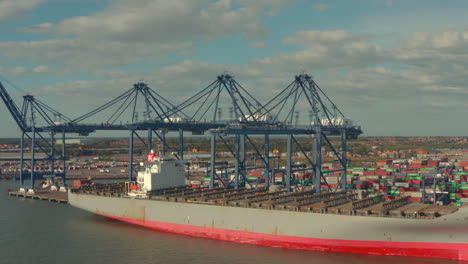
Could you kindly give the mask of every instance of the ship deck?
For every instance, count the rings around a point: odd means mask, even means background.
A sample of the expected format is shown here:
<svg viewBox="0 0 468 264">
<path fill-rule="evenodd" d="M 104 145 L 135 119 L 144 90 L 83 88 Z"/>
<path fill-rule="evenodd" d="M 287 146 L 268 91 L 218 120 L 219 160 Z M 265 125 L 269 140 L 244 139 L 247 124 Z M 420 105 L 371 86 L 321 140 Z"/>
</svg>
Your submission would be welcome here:
<svg viewBox="0 0 468 264">
<path fill-rule="evenodd" d="M 349 192 L 345 194 L 325 192 L 321 193 L 314 193 L 310 190 L 304 190 L 289 193 L 285 190 L 281 191 L 269 192 L 265 188 L 251 189 L 241 188 L 237 189 L 215 188 L 217 189 L 193 188 L 172 188 L 149 192 L 146 199 L 182 203 L 194 203 L 234 207 L 255 208 L 269 210 L 282 210 L 328 214 L 352 215 L 382 217 L 389 217 L 423 219 L 434 218 L 457 212 L 459 207 L 416 203 L 410 201 L 410 196 L 404 196 L 391 200 L 385 200 L 382 194 L 375 196 L 359 199 L 357 193 Z M 116 197 L 127 197 L 124 182 L 114 184 L 99 184 L 78 189 L 71 190 L 83 194 Z"/>
</svg>

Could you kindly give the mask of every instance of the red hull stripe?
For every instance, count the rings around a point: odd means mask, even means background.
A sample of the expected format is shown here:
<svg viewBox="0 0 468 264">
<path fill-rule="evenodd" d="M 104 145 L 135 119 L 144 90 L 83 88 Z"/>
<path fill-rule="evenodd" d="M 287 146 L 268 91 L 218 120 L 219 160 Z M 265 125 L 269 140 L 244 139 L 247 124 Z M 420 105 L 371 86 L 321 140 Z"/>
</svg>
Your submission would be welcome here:
<svg viewBox="0 0 468 264">
<path fill-rule="evenodd" d="M 204 227 L 144 220 L 140 220 L 111 216 L 103 215 L 103 216 L 160 231 L 175 233 L 199 237 L 263 246 L 305 250 L 339 252 L 378 255 L 404 256 L 449 259 L 456 260 L 468 260 L 468 244 L 458 243 L 407 242 L 375 241 L 346 240 L 313 238 L 278 235 L 224 229 L 208 227 Z"/>
</svg>

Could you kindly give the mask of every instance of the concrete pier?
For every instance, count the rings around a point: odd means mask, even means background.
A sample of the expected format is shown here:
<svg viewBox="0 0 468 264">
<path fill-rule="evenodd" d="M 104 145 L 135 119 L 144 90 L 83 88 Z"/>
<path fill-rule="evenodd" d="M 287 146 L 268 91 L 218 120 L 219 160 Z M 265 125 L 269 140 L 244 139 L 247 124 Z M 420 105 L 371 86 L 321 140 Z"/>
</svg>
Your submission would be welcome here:
<svg viewBox="0 0 468 264">
<path fill-rule="evenodd" d="M 51 202 L 64 203 L 68 203 L 68 194 L 69 193 L 65 192 L 46 190 L 35 190 L 35 194 L 20 192 L 18 191 L 8 190 L 9 196 L 21 197 L 33 199 L 45 200 Z"/>
</svg>

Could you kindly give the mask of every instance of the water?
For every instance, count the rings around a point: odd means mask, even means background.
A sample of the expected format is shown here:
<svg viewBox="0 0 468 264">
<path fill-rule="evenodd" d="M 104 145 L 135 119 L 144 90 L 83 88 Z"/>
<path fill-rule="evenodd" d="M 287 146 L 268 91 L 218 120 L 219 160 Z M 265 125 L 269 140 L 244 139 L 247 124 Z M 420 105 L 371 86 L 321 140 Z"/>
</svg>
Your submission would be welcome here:
<svg viewBox="0 0 468 264">
<path fill-rule="evenodd" d="M 7 193 L 8 188 L 17 188 L 17 182 L 0 181 L 0 207 L 3 211 L 0 215 L 0 263 L 32 263 L 36 264 L 65 263 L 69 264 L 104 263 L 157 263 L 224 264 L 261 263 L 278 264 L 282 263 L 293 264 L 315 263 L 320 264 L 391 264 L 399 263 L 419 264 L 423 263 L 436 264 L 453 264 L 457 261 L 399 257 L 376 256 L 305 251 L 260 247 L 166 233 L 146 229 L 91 214 L 64 204 L 51 203 L 46 201 L 9 197 Z"/>
</svg>

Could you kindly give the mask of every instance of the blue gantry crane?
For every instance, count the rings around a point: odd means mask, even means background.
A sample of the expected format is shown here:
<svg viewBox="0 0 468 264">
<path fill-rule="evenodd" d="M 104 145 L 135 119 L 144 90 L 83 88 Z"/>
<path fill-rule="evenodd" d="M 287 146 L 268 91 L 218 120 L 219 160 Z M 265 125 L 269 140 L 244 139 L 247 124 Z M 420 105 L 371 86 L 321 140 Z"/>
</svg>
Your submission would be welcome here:
<svg viewBox="0 0 468 264">
<path fill-rule="evenodd" d="M 284 180 L 288 191 L 295 183 L 292 179 L 292 174 L 297 171 L 308 172 L 316 176 L 313 182 L 316 192 L 320 192 L 323 184 L 331 190 L 322 173 L 339 171 L 343 174 L 339 185 L 341 191 L 346 191 L 346 171 L 347 165 L 346 150 L 347 138 L 354 138 L 362 133 L 360 127 L 353 126 L 351 120 L 347 119 L 339 109 L 315 82 L 312 77 L 306 74 L 296 75 L 292 82 L 264 105 L 259 105 L 254 109 L 250 109 L 248 117 L 262 117 L 255 119 L 246 118 L 241 122 L 228 124 L 224 127 L 212 130 L 212 146 L 211 150 L 212 164 L 214 164 L 215 150 L 215 138 L 224 135 L 234 135 L 236 139 L 236 151 L 234 155 L 236 159 L 235 180 L 234 188 L 238 188 L 239 175 L 245 176 L 245 139 L 250 140 L 249 135 L 264 135 L 264 154 L 254 147 L 254 151 L 258 154 L 263 162 L 266 179 L 265 183 L 267 187 L 274 172 L 270 167 L 270 135 L 282 135 L 287 137 L 286 167 Z M 322 146 L 325 144 L 329 146 L 341 166 L 340 168 L 332 168 L 326 171 L 322 171 Z M 314 135 L 313 158 L 307 153 L 296 137 L 305 135 Z M 309 166 L 296 167 L 292 162 L 292 155 L 293 143 L 306 160 Z M 308 112 L 311 117 L 309 124 L 299 124 L 299 113 L 298 108 Z M 330 141 L 330 136 L 337 136 L 341 138 L 341 154 Z M 214 168 L 212 168 L 211 183 L 215 177 Z M 338 190 L 337 186 L 334 191 Z"/>
<path fill-rule="evenodd" d="M 195 94 L 173 109 L 169 113 L 178 115 L 184 111 L 189 114 L 189 120 L 198 123 L 222 123 L 226 124 L 236 122 L 244 123 L 261 122 L 264 117 L 260 113 L 261 103 L 236 81 L 232 75 L 226 74 L 218 75 L 216 80 L 200 91 Z M 222 112 L 223 107 L 229 109 L 229 117 L 223 119 Z"/>
<path fill-rule="evenodd" d="M 0 81 L 0 96 L 10 112 L 21 131 L 20 144 L 20 178 L 21 188 L 26 189 L 24 182 L 26 173 L 28 169 L 30 173 L 30 189 L 31 193 L 34 189 L 36 179 L 42 179 L 45 177 L 62 177 L 62 184 L 65 184 L 66 155 L 65 148 L 65 133 L 70 132 L 63 126 L 64 122 L 70 122 L 69 118 L 40 101 L 32 95 L 28 94 L 23 96 L 23 102 L 20 109 L 14 101 Z M 56 153 L 55 142 L 55 135 L 60 133 L 62 136 L 62 149 L 61 153 Z M 39 163 L 44 161 L 49 162 L 49 171 L 45 170 L 39 166 Z M 27 145 L 30 147 L 30 155 L 29 159 L 25 157 L 25 149 Z M 61 169 L 55 166 L 56 161 L 61 161 Z M 78 132 L 75 128 L 72 132 Z M 81 131 L 87 134 L 88 131 Z"/>
<path fill-rule="evenodd" d="M 275 170 L 270 163 L 270 136 L 287 136 L 286 169 L 284 173 L 284 183 L 288 191 L 296 184 L 291 176 L 295 171 L 309 172 L 315 176 L 313 182 L 316 192 L 320 192 L 323 185 L 327 185 L 323 172 L 341 171 L 343 176 L 340 182 L 341 191 L 346 191 L 346 143 L 348 138 L 354 138 L 362 133 L 361 128 L 353 125 L 315 82 L 311 76 L 304 74 L 297 75 L 289 85 L 263 105 L 229 74 L 221 74 L 207 86 L 180 104 L 175 105 L 144 83 L 137 83 L 130 89 L 113 99 L 91 111 L 76 118 L 71 119 L 38 100 L 33 95 L 24 95 L 22 108 L 17 106 L 0 82 L 0 96 L 22 132 L 21 143 L 21 183 L 23 187 L 25 138 L 31 141 L 31 189 L 34 189 L 34 180 L 45 175 L 62 176 L 65 183 L 66 166 L 65 139 L 67 133 L 76 133 L 86 135 L 98 130 L 106 130 L 129 131 L 129 181 L 133 181 L 133 166 L 134 138 L 138 139 L 147 146 L 148 151 L 152 149 L 153 135 L 157 136 L 160 141 L 162 156 L 169 147 L 166 140 L 166 132 L 179 132 L 179 157 L 183 159 L 184 153 L 184 131 L 188 131 L 197 136 L 209 131 L 211 138 L 210 188 L 214 188 L 216 181 L 226 187 L 238 188 L 246 184 L 253 188 L 262 182 L 268 188 Z M 49 173 L 38 172 L 34 169 L 38 160 L 35 156 L 35 150 L 46 153 L 46 160 L 52 164 L 59 159 L 62 163 L 63 170 L 59 172 L 52 165 Z M 322 148 L 324 144 L 329 146 L 339 162 L 341 167 L 322 172 Z M 234 158 L 235 164 L 227 169 L 226 162 L 217 162 L 217 144 L 222 144 Z M 261 169 L 266 179 L 255 182 L 247 181 L 247 173 L 248 169 Z M 293 145 L 307 159 L 307 165 L 296 166 L 292 162 Z M 313 136 L 313 155 L 307 152 L 298 139 L 299 136 Z M 246 151 L 249 146 L 253 151 L 253 156 L 261 161 L 261 165 L 247 166 L 247 155 Z M 54 144 L 54 139 L 57 132 L 62 134 L 62 151 L 59 157 Z M 332 136 L 341 138 L 341 152 L 329 141 Z M 226 175 L 218 175 L 217 171 L 234 170 L 234 177 L 226 180 Z M 305 124 L 300 122 L 300 111 L 309 113 L 309 122 Z M 263 137 L 263 149 L 253 142 Z M 226 138 L 234 135 L 234 144 L 230 144 Z M 223 109 L 228 109 L 228 116 L 223 116 Z M 146 131 L 148 135 L 142 136 L 141 131 Z M 38 144 L 38 140 L 46 142 Z"/>
</svg>

